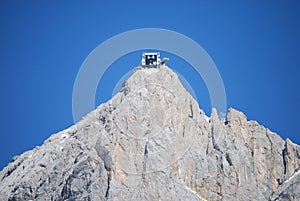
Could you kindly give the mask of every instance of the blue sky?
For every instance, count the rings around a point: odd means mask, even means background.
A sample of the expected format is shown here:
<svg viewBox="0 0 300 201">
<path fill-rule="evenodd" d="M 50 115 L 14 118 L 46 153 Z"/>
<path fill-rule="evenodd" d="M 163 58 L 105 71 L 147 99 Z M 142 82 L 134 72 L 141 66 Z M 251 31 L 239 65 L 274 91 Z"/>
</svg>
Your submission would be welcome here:
<svg viewBox="0 0 300 201">
<path fill-rule="evenodd" d="M 169 29 L 186 35 L 202 46 L 214 61 L 222 77 L 226 91 L 228 107 L 233 107 L 244 112 L 251 119 L 257 121 L 278 134 L 283 138 L 289 138 L 300 145 L 300 130 L 299 126 L 300 100 L 299 88 L 300 84 L 300 3 L 296 1 L 190 1 L 90 1 L 86 4 L 81 1 L 0 1 L 0 77 L 1 103 L 0 166 L 1 170 L 10 161 L 12 157 L 43 143 L 49 136 L 73 124 L 72 111 L 72 90 L 77 73 L 82 63 L 91 51 L 101 43 L 113 36 L 129 30 L 143 28 L 158 28 Z M 98 87 L 96 99 L 97 105 L 110 99 L 115 85 L 121 77 L 140 63 L 140 52 L 134 52 L 114 62 L 106 72 Z M 170 57 L 169 66 L 182 75 L 194 89 L 200 106 L 209 114 L 211 109 L 208 91 L 201 78 L 190 65 L 175 55 L 163 51 L 161 55 Z"/>
</svg>

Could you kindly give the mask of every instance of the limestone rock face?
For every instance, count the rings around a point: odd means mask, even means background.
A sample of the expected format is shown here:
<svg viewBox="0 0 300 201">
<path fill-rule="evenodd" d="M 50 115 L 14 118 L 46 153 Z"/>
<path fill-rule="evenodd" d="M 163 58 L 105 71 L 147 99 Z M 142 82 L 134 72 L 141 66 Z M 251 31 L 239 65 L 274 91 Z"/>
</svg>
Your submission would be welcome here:
<svg viewBox="0 0 300 201">
<path fill-rule="evenodd" d="M 191 201 L 212 200 L 252 201 L 271 200 L 300 200 L 300 147 L 289 140 L 283 140 L 276 134 L 254 121 L 248 121 L 243 113 L 233 109 L 229 109 L 226 123 L 218 118 L 217 112 L 214 108 L 209 119 L 178 80 L 178 76 L 165 65 L 158 69 L 139 69 L 124 84 L 122 91 L 114 96 L 111 100 L 95 109 L 75 125 L 49 137 L 43 145 L 14 158 L 12 162 L 0 172 L 0 200 L 22 201 L 27 200 L 65 200 L 69 201 L 78 200 L 86 201 L 93 200 L 107 200 L 111 201 L 132 200 L 187 200 Z"/>
</svg>

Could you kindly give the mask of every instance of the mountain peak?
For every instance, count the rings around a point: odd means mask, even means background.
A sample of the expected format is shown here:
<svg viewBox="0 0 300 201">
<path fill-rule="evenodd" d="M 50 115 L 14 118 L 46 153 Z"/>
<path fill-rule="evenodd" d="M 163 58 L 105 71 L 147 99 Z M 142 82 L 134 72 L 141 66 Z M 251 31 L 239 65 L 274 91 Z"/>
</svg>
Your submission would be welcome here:
<svg viewBox="0 0 300 201">
<path fill-rule="evenodd" d="M 300 147 L 288 140 L 284 141 L 276 134 L 253 121 L 248 121 L 243 113 L 231 108 L 228 112 L 228 122 L 223 122 L 218 118 L 217 111 L 213 108 L 211 117 L 207 118 L 196 102 L 181 84 L 176 73 L 163 64 L 160 68 L 137 68 L 133 75 L 124 83 L 122 90 L 106 103 L 99 106 L 75 125 L 49 137 L 43 145 L 14 158 L 12 162 L 0 172 L 0 200 L 7 200 L 189 200 L 282 200 L 287 198 L 291 200 L 298 200 L 300 192 L 299 185 Z"/>
<path fill-rule="evenodd" d="M 176 73 L 172 71 L 169 67 L 168 67 L 164 65 L 159 68 L 146 68 L 138 67 L 130 78 L 124 83 L 122 91 L 123 89 L 127 92 L 132 91 L 130 92 L 135 91 L 142 88 L 147 87 L 150 85 L 153 87 L 161 87 L 167 90 L 172 93 L 185 93 L 186 91 L 185 89 L 179 80 L 179 79 Z"/>
</svg>

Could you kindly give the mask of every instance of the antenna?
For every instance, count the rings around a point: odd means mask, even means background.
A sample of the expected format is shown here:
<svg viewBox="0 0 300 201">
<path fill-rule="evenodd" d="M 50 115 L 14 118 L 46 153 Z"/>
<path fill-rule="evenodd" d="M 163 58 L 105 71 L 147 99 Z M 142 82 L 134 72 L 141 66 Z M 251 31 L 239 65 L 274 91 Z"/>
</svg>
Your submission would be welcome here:
<svg viewBox="0 0 300 201">
<path fill-rule="evenodd" d="M 161 65 L 165 65 L 169 60 L 169 58 L 163 58 L 161 62 Z"/>
</svg>

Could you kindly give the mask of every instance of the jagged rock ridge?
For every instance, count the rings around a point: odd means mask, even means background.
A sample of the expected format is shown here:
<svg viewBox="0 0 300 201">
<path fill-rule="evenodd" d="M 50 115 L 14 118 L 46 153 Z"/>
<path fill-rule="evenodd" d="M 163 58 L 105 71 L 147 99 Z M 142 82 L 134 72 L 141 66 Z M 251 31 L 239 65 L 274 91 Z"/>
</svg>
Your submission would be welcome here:
<svg viewBox="0 0 300 201">
<path fill-rule="evenodd" d="M 109 101 L 90 113 L 74 126 L 53 135 L 41 146 L 17 156 L 0 174 L 0 200 L 118 200 L 252 200 L 300 200 L 300 147 L 289 140 L 283 140 L 276 134 L 254 121 L 248 121 L 243 113 L 233 109 L 229 109 L 226 122 L 220 121 L 214 109 L 209 119 L 194 100 L 186 91 L 179 81 L 177 75 L 164 65 L 159 69 L 145 69 L 137 70 L 127 81 L 121 91 Z"/>
</svg>

